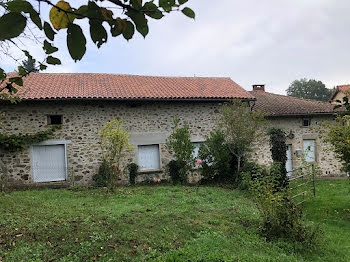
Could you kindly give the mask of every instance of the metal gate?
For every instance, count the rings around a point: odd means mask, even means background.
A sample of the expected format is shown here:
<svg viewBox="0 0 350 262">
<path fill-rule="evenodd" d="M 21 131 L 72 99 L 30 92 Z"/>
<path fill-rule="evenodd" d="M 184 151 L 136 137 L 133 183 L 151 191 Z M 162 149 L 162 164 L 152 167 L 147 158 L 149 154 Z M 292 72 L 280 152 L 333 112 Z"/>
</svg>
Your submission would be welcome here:
<svg viewBox="0 0 350 262">
<path fill-rule="evenodd" d="M 310 164 L 298 168 L 292 171 L 289 177 L 289 183 L 290 189 L 292 193 L 292 200 L 298 205 L 302 204 L 310 198 L 310 196 L 315 197 L 316 195 L 315 178 L 318 174 L 319 170 L 314 164 Z"/>
</svg>

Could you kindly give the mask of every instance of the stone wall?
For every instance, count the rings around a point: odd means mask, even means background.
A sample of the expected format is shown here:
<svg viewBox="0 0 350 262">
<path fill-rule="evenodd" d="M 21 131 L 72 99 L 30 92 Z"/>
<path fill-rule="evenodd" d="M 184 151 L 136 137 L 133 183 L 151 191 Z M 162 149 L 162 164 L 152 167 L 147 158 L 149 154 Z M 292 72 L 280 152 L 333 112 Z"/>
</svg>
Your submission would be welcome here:
<svg viewBox="0 0 350 262">
<path fill-rule="evenodd" d="M 0 133 L 15 134 L 35 133 L 49 128 L 47 121 L 47 115 L 63 115 L 63 122 L 62 129 L 56 131 L 54 139 L 71 141 L 67 146 L 68 177 L 70 181 L 74 176 L 74 184 L 79 185 L 86 185 L 92 183 L 92 176 L 96 173 L 101 162 L 101 150 L 99 146 L 98 132 L 104 123 L 116 118 L 124 122 L 124 127 L 131 133 L 131 142 L 136 149 L 127 156 L 127 162 L 137 162 L 137 145 L 159 144 L 160 150 L 161 170 L 154 174 L 160 177 L 166 176 L 162 171 L 171 157 L 165 148 L 165 141 L 173 129 L 173 118 L 177 115 L 180 119 L 180 126 L 184 123 L 188 124 L 192 133 L 192 142 L 204 141 L 205 137 L 215 126 L 216 119 L 218 115 L 220 106 L 218 103 L 203 103 L 163 102 L 131 103 L 112 101 L 69 102 L 45 101 L 23 102 L 16 105 L 2 105 L 2 110 L 6 116 L 1 120 Z M 12 153 L 0 152 L 0 157 L 8 165 L 10 183 L 33 184 L 30 147 L 24 151 Z M 150 174 L 146 172 L 140 177 L 145 177 Z"/>
<path fill-rule="evenodd" d="M 278 117 L 270 118 L 266 130 L 270 127 L 274 126 L 275 127 L 281 128 L 288 134 L 293 134 L 287 140 L 287 144 L 292 145 L 292 165 L 293 169 L 302 165 L 302 159 L 295 154 L 296 150 L 301 150 L 303 153 L 303 139 L 315 139 L 316 145 L 316 164 L 320 167 L 322 176 L 327 177 L 341 177 L 346 175 L 344 172 L 340 171 L 342 165 L 335 157 L 335 155 L 329 144 L 324 142 L 321 135 L 323 132 L 319 124 L 324 121 L 333 121 L 333 116 L 323 115 L 325 116 L 306 117 L 308 118 L 298 117 Z M 258 142 L 256 142 L 255 149 L 251 156 L 251 158 L 260 164 L 268 166 L 272 164 L 272 159 L 269 144 L 269 136 L 265 136 L 260 138 Z M 311 120 L 311 127 L 303 127 L 303 119 L 307 119 Z"/>
<path fill-rule="evenodd" d="M 165 179 L 164 168 L 171 157 L 165 147 L 165 140 L 172 131 L 174 115 L 180 117 L 180 124 L 187 123 L 190 127 L 193 142 L 201 142 L 216 126 L 216 121 L 219 115 L 220 107 L 218 103 L 149 102 L 145 103 L 130 103 L 114 101 L 77 101 L 73 102 L 55 101 L 38 101 L 34 102 L 23 102 L 16 105 L 2 104 L 2 110 L 7 115 L 1 120 L 0 133 L 15 134 L 35 133 L 49 128 L 47 120 L 47 115 L 63 115 L 63 127 L 54 134 L 56 140 L 72 141 L 66 145 L 67 150 L 68 180 L 76 185 L 87 185 L 92 183 L 92 175 L 96 174 L 101 161 L 101 150 L 99 146 L 98 133 L 104 123 L 116 118 L 124 121 L 124 127 L 131 133 L 131 143 L 135 146 L 135 150 L 127 155 L 127 162 L 137 162 L 137 149 L 138 145 L 159 144 L 161 164 L 161 170 L 151 173 Z M 333 153 L 324 151 L 328 146 L 321 141 L 316 130 L 301 127 L 301 118 L 277 118 L 270 121 L 270 125 L 284 128 L 289 134 L 291 130 L 295 137 L 287 143 L 293 144 L 293 153 L 297 149 L 302 149 L 302 139 L 315 138 L 317 142 L 317 161 L 322 169 L 325 176 L 340 176 L 345 174 L 339 172 L 341 165 L 335 158 Z M 14 153 L 0 152 L 0 157 L 8 168 L 10 183 L 17 184 L 33 185 L 31 158 L 31 148 Z M 272 163 L 267 136 L 257 143 L 256 151 L 252 154 L 252 158 L 262 164 L 268 165 Z M 317 126 L 320 121 L 329 120 L 331 117 L 316 117 L 312 119 L 312 126 Z M 150 173 L 145 172 L 137 179 L 140 181 L 149 177 Z M 297 167 L 300 163 L 299 159 L 293 158 L 293 167 Z M 122 182 L 127 182 L 126 176 Z"/>
</svg>

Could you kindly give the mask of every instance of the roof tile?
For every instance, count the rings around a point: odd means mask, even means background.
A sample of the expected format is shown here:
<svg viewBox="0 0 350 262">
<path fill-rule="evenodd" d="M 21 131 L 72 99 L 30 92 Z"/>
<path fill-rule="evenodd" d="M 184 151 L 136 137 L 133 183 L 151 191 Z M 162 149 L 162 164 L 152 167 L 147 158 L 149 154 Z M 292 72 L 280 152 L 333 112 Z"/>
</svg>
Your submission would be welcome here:
<svg viewBox="0 0 350 262">
<path fill-rule="evenodd" d="M 207 77 L 165 77 L 145 76 L 106 74 L 84 73 L 59 73 L 55 74 L 45 73 L 32 73 L 24 79 L 24 86 L 19 89 L 19 95 L 24 99 L 51 99 L 74 98 L 97 98 L 101 99 L 105 98 L 122 99 L 139 99 L 143 98 L 148 99 L 231 99 L 235 98 L 254 99 L 253 95 L 246 91 L 240 86 L 229 78 Z"/>
<path fill-rule="evenodd" d="M 320 114 L 335 113 L 334 106 L 327 102 L 323 102 L 319 101 L 304 99 L 281 95 L 274 94 L 263 91 L 250 91 L 248 92 L 255 96 L 257 100 L 254 108 L 259 109 L 271 116 L 296 115 Z"/>
</svg>

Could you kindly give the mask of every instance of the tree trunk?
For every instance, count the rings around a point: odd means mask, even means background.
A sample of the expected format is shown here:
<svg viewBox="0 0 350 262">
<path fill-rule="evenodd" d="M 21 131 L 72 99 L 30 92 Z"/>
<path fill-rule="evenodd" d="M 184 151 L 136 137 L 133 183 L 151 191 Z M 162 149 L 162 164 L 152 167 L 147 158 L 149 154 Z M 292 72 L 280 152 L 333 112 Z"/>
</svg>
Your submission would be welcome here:
<svg viewBox="0 0 350 262">
<path fill-rule="evenodd" d="M 0 160 L 0 191 L 2 192 L 6 189 L 7 185 L 7 178 L 8 180 L 7 174 L 8 176 L 7 172 L 7 168 L 5 164 L 4 164 L 2 160 Z"/>
<path fill-rule="evenodd" d="M 237 156 L 238 161 L 237 166 L 236 183 L 237 182 L 238 182 L 240 171 L 241 160 L 241 156 Z"/>
</svg>

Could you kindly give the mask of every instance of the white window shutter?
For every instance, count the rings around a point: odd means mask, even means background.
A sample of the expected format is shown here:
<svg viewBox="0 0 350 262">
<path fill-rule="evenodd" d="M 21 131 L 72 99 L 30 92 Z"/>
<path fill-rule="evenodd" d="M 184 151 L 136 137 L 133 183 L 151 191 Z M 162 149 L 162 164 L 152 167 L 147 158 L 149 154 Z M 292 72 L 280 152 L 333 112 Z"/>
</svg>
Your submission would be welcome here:
<svg viewBox="0 0 350 262">
<path fill-rule="evenodd" d="M 304 158 L 306 162 L 314 162 L 316 158 L 315 157 L 315 140 L 303 140 Z"/>
<path fill-rule="evenodd" d="M 141 171 L 142 170 L 151 170 L 160 169 L 160 162 L 159 149 L 159 145 L 145 145 L 141 146 L 138 146 L 138 163 Z"/>
</svg>

